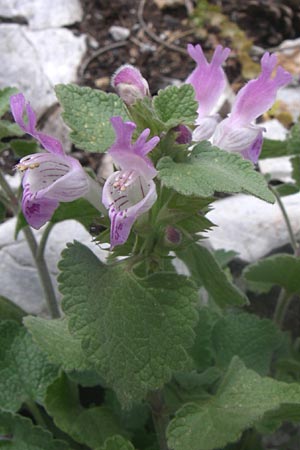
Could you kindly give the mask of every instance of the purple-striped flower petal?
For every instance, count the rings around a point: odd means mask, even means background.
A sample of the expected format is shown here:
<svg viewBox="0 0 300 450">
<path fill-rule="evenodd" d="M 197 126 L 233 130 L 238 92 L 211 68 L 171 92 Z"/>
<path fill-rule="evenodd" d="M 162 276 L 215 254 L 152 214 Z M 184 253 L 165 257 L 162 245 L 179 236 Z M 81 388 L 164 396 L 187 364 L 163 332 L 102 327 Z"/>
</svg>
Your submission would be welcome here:
<svg viewBox="0 0 300 450">
<path fill-rule="evenodd" d="M 216 47 L 210 64 L 206 59 L 202 49 L 200 45 L 193 46 L 192 44 L 189 44 L 187 49 L 189 54 L 198 65 L 186 80 L 186 83 L 190 83 L 194 88 L 197 100 L 199 104 L 198 111 L 198 119 L 209 115 L 212 111 L 226 85 L 226 79 L 225 74 L 222 68 L 222 65 L 230 53 L 230 48 L 224 48 L 220 45 Z"/>
<path fill-rule="evenodd" d="M 131 105 L 137 100 L 149 95 L 149 87 L 146 79 L 142 77 L 141 73 L 138 69 L 131 65 L 125 64 L 118 69 L 113 76 L 111 83 L 120 97 L 122 98 L 127 105 Z"/>
<path fill-rule="evenodd" d="M 110 240 L 112 250 L 116 245 L 120 245 L 126 242 L 133 224 L 137 218 L 149 210 L 155 202 L 157 198 L 155 183 L 151 180 L 145 178 L 138 172 L 134 170 L 125 170 L 113 173 L 107 180 L 104 186 L 102 199 L 103 203 L 109 211 L 109 216 L 111 221 Z"/>
<path fill-rule="evenodd" d="M 116 139 L 115 141 L 108 151 L 116 164 L 125 171 L 131 169 L 136 170 L 146 178 L 152 179 L 157 173 L 157 172 L 151 160 L 146 155 L 156 146 L 160 139 L 156 136 L 152 138 L 147 142 L 146 141 L 150 131 L 149 129 L 145 129 L 134 144 L 132 144 L 132 135 L 137 126 L 132 122 L 124 122 L 121 117 L 114 117 L 110 119 L 116 134 Z"/>
<path fill-rule="evenodd" d="M 85 196 L 88 192 L 89 188 L 88 176 L 77 160 L 68 156 L 62 156 L 46 153 L 38 153 L 21 159 L 19 164 L 15 167 L 22 171 L 26 171 L 22 181 L 23 187 L 23 194 L 22 209 L 28 223 L 34 228 L 38 228 L 50 219 L 59 202 L 69 202 Z M 49 205 L 49 211 L 46 210 Z"/>
<path fill-rule="evenodd" d="M 29 103 L 27 103 L 23 94 L 19 93 L 14 95 L 10 97 L 10 103 L 11 111 L 15 121 L 20 127 L 23 131 L 29 134 L 39 141 L 43 147 L 51 153 L 63 155 L 64 153 L 61 143 L 56 139 L 43 133 L 36 131 L 36 116 Z M 26 124 L 23 118 L 25 110 L 27 115 L 27 122 Z"/>
</svg>

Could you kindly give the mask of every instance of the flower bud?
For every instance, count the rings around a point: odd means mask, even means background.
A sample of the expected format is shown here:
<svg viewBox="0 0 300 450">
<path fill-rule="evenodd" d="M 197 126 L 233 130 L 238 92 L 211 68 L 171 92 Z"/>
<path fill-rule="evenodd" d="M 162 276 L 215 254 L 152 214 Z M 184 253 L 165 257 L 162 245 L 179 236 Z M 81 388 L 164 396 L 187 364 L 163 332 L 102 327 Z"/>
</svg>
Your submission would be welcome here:
<svg viewBox="0 0 300 450">
<path fill-rule="evenodd" d="M 182 239 L 182 233 L 178 229 L 170 225 L 166 227 L 165 232 L 165 240 L 168 245 L 179 245 Z"/>
<path fill-rule="evenodd" d="M 118 69 L 113 76 L 111 83 L 114 88 L 118 94 L 123 100 L 129 106 L 133 104 L 136 100 L 141 99 L 146 96 L 151 94 L 149 92 L 149 87 L 147 81 L 142 76 L 140 71 L 136 68 L 128 64 L 125 64 Z"/>
<path fill-rule="evenodd" d="M 178 132 L 178 137 L 177 135 L 176 142 L 179 144 L 187 144 L 191 142 L 192 138 L 192 134 L 190 130 L 187 126 L 183 125 L 178 125 L 178 126 L 174 128 L 174 131 Z"/>
</svg>

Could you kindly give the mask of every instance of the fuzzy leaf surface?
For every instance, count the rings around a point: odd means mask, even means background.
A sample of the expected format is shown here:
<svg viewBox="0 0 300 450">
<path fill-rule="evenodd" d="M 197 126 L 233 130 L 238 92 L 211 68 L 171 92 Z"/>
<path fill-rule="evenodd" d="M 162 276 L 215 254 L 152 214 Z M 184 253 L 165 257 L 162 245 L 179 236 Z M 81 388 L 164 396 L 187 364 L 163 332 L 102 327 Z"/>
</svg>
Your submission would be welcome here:
<svg viewBox="0 0 300 450">
<path fill-rule="evenodd" d="M 80 148 L 84 150 L 95 152 L 104 152 L 113 142 L 115 138 L 115 134 L 110 122 L 110 118 L 114 116 L 121 116 L 128 121 L 128 117 L 123 102 L 116 94 L 108 93 L 86 87 L 81 87 L 70 84 L 66 85 L 60 84 L 55 87 L 57 97 L 64 110 L 63 118 L 72 131 L 70 135 L 72 142 Z"/>
<path fill-rule="evenodd" d="M 23 402 L 33 400 L 42 403 L 48 386 L 57 377 L 57 368 L 48 362 L 47 358 L 33 341 L 29 333 L 15 321 L 2 321 L 0 327 L 0 408 L 14 412 L 20 408 Z"/>
<path fill-rule="evenodd" d="M 184 162 L 177 163 L 169 157 L 162 157 L 158 163 L 159 177 L 167 187 L 171 188 L 180 193 L 187 196 L 192 195 L 202 197 L 207 197 L 212 196 L 214 192 L 235 193 L 244 192 L 255 196 L 270 203 L 274 203 L 274 197 L 269 189 L 263 176 L 254 170 L 252 163 L 243 159 L 240 155 L 227 152 L 211 146 L 207 141 L 196 146 Z"/>
<path fill-rule="evenodd" d="M 129 441 L 123 437 L 118 435 L 111 437 L 106 440 L 103 446 L 97 448 L 96 450 L 135 450 L 133 446 L 130 441 Z"/>
<path fill-rule="evenodd" d="M 48 388 L 46 400 L 46 408 L 48 412 L 53 418 L 56 425 L 62 430 L 69 435 L 76 441 L 93 448 L 99 444 L 104 443 L 105 439 L 116 434 L 122 434 L 121 428 L 109 407 L 101 406 L 86 408 L 82 407 L 79 400 L 78 390 L 77 385 L 69 380 L 64 373 Z"/>
<path fill-rule="evenodd" d="M 249 369 L 253 369 L 261 375 L 268 375 L 271 360 L 274 353 L 280 346 L 282 342 L 282 337 L 279 331 L 272 321 L 265 319 L 261 320 L 256 315 L 245 313 L 239 314 L 228 314 L 220 319 L 216 322 L 212 331 L 212 341 L 217 365 L 226 369 L 235 355 L 239 357 Z"/>
<path fill-rule="evenodd" d="M 34 426 L 30 419 L 29 419 L 19 415 L 15 415 L 7 412 L 0 412 L 0 446 L 1 450 L 71 450 L 68 444 L 60 440 L 54 439 L 51 433 L 39 426 Z"/>
<path fill-rule="evenodd" d="M 240 360 L 235 357 L 232 362 L 223 381 L 216 394 L 209 400 L 201 404 L 193 403 L 188 403 L 178 410 L 175 417 L 170 423 L 167 431 L 169 446 L 174 450 L 212 450 L 218 448 L 222 448 L 227 444 L 238 440 L 244 430 L 251 427 L 269 411 L 278 409 L 281 404 L 293 404 L 300 405 L 300 385 L 283 383 L 266 377 L 262 377 L 255 372 L 246 368 Z"/>
<path fill-rule="evenodd" d="M 25 325 L 31 334 L 34 340 L 40 348 L 47 356 L 48 358 L 53 364 L 62 366 L 65 371 L 82 370 L 86 368 L 84 353 L 81 348 L 81 341 L 70 334 L 68 327 L 68 323 L 66 319 L 62 319 L 48 320 L 32 316 L 28 316 L 24 320 Z"/>
<path fill-rule="evenodd" d="M 170 86 L 163 90 L 159 91 L 157 96 L 154 97 L 153 102 L 154 108 L 159 119 L 164 123 L 166 128 L 170 128 L 180 124 L 193 125 L 197 117 L 197 113 L 198 103 L 195 99 L 195 92 L 193 88 L 190 84 L 185 84 L 180 87 Z"/>
<path fill-rule="evenodd" d="M 195 244 L 191 244 L 184 249 L 176 252 L 177 256 L 186 264 L 190 271 L 193 280 L 197 285 L 199 287 L 203 286 L 212 297 L 219 307 L 224 307 L 234 305 L 240 306 L 248 303 L 247 297 L 228 279 L 225 273 L 209 250 L 202 246 Z"/>
<path fill-rule="evenodd" d="M 299 275 L 300 271 L 300 260 L 293 255 L 283 254 L 279 254 L 274 256 L 268 257 L 250 265 L 244 270 L 244 277 L 250 284 L 251 289 L 260 292 L 268 292 L 274 284 L 282 287 L 290 294 L 300 294 L 300 279 Z"/>
<path fill-rule="evenodd" d="M 23 318 L 27 313 L 18 306 L 8 299 L 6 297 L 0 296 L 0 320 L 14 320 L 17 322 L 22 323 Z"/>
<path fill-rule="evenodd" d="M 63 251 L 63 258 L 59 264 L 61 272 L 59 276 L 60 289 L 63 295 L 63 309 L 69 320 L 69 327 L 72 334 L 82 340 L 82 346 L 87 358 L 96 369 L 115 390 L 119 399 L 123 405 L 130 406 L 133 401 L 143 398 L 149 390 L 157 389 L 170 379 L 173 372 L 184 368 L 189 361 L 187 349 L 192 346 L 194 338 L 193 328 L 198 320 L 195 306 L 198 296 L 196 289 L 186 278 L 172 273 L 149 277 L 147 280 L 138 279 L 122 265 L 106 266 L 86 247 L 76 242 Z"/>
</svg>

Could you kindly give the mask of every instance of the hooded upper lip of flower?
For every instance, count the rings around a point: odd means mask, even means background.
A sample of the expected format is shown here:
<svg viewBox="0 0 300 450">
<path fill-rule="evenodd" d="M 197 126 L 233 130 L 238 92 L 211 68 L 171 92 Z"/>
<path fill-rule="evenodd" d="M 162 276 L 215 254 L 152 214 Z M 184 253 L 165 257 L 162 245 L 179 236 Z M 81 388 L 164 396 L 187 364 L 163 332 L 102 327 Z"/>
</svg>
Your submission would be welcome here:
<svg viewBox="0 0 300 450">
<path fill-rule="evenodd" d="M 251 123 L 271 107 L 276 98 L 277 90 L 290 82 L 292 78 L 290 73 L 286 71 L 279 65 L 273 78 L 272 73 L 277 63 L 277 57 L 266 52 L 261 59 L 261 73 L 258 78 L 248 82 L 238 93 L 232 108 L 231 114 L 217 126 L 213 137 L 213 143 L 223 149 L 229 151 L 239 152 L 246 158 L 251 160 L 256 163 L 261 149 L 263 128 Z"/>
<path fill-rule="evenodd" d="M 118 68 L 114 75 L 112 76 L 111 83 L 119 95 L 124 101 L 128 105 L 132 105 L 136 100 L 144 97 L 150 95 L 148 83 L 139 70 L 133 66 L 129 64 L 125 64 Z"/>
<path fill-rule="evenodd" d="M 25 172 L 22 183 L 23 187 L 22 209 L 27 222 L 34 228 L 38 229 L 46 222 L 51 219 L 53 213 L 58 206 L 60 201 L 68 202 L 84 196 L 89 191 L 89 178 L 77 160 L 65 154 L 61 144 L 58 140 L 36 130 L 36 116 L 29 103 L 27 103 L 23 94 L 19 93 L 10 98 L 11 111 L 16 122 L 22 130 L 29 134 L 39 141 L 48 153 L 38 153 L 22 158 L 16 167 L 23 172 Z M 23 119 L 24 109 L 26 110 L 28 122 L 26 124 Z"/>
<path fill-rule="evenodd" d="M 111 121 L 116 133 L 116 139 L 114 143 L 108 151 L 115 163 L 121 170 L 115 172 L 107 179 L 103 189 L 103 194 L 102 199 L 103 203 L 109 211 L 109 216 L 111 220 L 111 248 L 124 243 L 128 237 L 132 226 L 136 219 L 151 208 L 157 197 L 155 184 L 153 180 L 157 173 L 152 162 L 146 155 L 156 146 L 159 141 L 159 137 L 153 137 L 147 142 L 150 130 L 146 129 L 142 132 L 134 144 L 132 144 L 132 136 L 136 126 L 133 122 L 123 122 L 122 117 L 113 117 Z"/>
</svg>

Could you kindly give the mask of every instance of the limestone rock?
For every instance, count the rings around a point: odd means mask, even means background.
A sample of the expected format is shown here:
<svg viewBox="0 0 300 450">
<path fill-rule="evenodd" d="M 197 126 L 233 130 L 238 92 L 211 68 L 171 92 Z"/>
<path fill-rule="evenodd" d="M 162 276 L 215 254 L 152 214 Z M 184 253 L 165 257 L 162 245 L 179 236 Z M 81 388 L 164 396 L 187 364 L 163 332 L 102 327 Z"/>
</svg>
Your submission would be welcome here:
<svg viewBox="0 0 300 450">
<path fill-rule="evenodd" d="M 0 88 L 10 85 L 18 87 L 30 101 L 34 109 L 40 114 L 57 101 L 55 96 L 53 86 L 58 83 L 66 83 L 75 82 L 77 75 L 77 69 L 86 51 L 86 40 L 84 35 L 77 37 L 68 29 L 51 29 L 36 31 L 31 31 L 25 26 L 13 24 L 2 24 L 0 27 L 0 51 L 1 57 L 0 80 Z"/>
<path fill-rule="evenodd" d="M 82 8 L 79 0 L 9 0 L 0 0 L 0 16 L 14 20 L 16 18 L 22 18 L 27 21 L 31 29 L 41 29 L 58 27 L 71 25 L 82 20 L 83 14 Z"/>
<path fill-rule="evenodd" d="M 247 262 L 253 262 L 275 249 L 283 246 L 289 243 L 289 237 L 286 225 L 281 212 L 277 204 L 269 204 L 258 199 L 244 194 L 239 195 L 216 201 L 213 205 L 213 210 L 208 214 L 208 218 L 217 225 L 208 234 L 209 242 L 214 250 L 223 248 L 223 249 L 236 251 L 241 259 Z M 300 193 L 281 198 L 291 222 L 291 225 L 296 236 L 300 237 Z"/>
<path fill-rule="evenodd" d="M 47 306 L 45 302 L 42 288 L 40 283 L 35 265 L 31 254 L 22 232 L 20 232 L 17 240 L 14 239 L 14 234 L 16 223 L 16 219 L 14 218 L 7 221 L 0 226 L 0 270 L 1 276 L 0 291 L 0 295 L 5 296 L 17 304 L 30 314 L 37 314 L 48 315 Z M 75 239 L 87 246 L 103 261 L 107 253 L 94 243 L 90 234 L 86 231 L 82 225 L 75 221 L 65 221 L 56 225 L 50 234 L 47 242 L 45 256 L 56 290 L 59 299 L 60 298 L 57 288 L 56 277 L 58 273 L 57 264 L 60 258 L 60 254 L 65 247 L 67 242 L 71 242 Z M 42 229 L 34 232 L 38 240 L 39 240 L 43 232 Z"/>
</svg>

